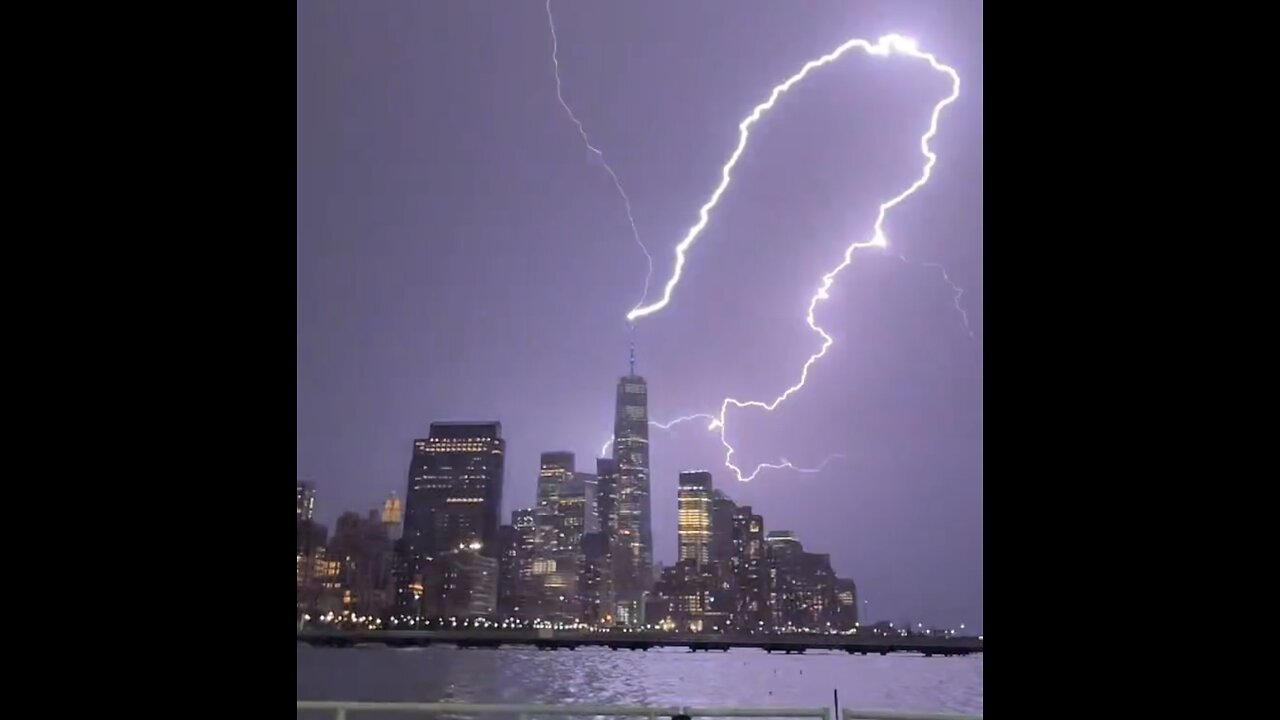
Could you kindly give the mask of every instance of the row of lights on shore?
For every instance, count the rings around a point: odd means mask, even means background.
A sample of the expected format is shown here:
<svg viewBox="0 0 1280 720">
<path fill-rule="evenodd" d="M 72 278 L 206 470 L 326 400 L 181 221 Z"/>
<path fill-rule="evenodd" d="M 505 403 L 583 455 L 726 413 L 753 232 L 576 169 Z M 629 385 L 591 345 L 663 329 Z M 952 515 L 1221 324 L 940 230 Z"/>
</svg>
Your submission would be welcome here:
<svg viewBox="0 0 1280 720">
<path fill-rule="evenodd" d="M 515 629 L 568 630 L 592 632 L 647 632 L 658 631 L 679 633 L 682 629 L 669 622 L 633 627 L 596 626 L 581 622 L 568 623 L 537 619 L 531 622 L 511 620 L 496 622 L 481 618 L 476 619 L 452 617 L 446 620 L 441 619 L 436 627 L 445 628 Z M 318 624 L 349 624 L 362 625 L 370 629 L 383 629 L 383 622 L 380 618 L 355 614 L 345 611 L 339 615 L 332 612 L 314 617 L 306 613 L 302 617 L 304 623 L 314 621 Z M 859 632 L 861 624 L 855 623 L 855 628 L 843 631 L 830 628 L 815 628 L 788 626 L 775 630 L 784 634 L 797 633 L 808 634 L 853 635 Z M 388 628 L 397 629 L 402 626 L 413 627 L 432 627 L 433 621 L 401 615 L 390 617 Z M 876 627 L 871 628 L 871 633 L 877 635 L 894 635 L 905 637 L 910 634 L 908 628 L 896 628 L 891 621 L 887 629 Z M 928 629 L 917 623 L 918 634 L 928 636 L 955 637 L 959 632 L 955 629 L 938 630 Z M 963 631 L 966 625 L 960 624 L 959 630 Z M 719 625 L 711 629 L 719 633 Z M 760 631 L 765 631 L 761 620 Z M 983 640 L 980 634 L 977 639 Z"/>
</svg>

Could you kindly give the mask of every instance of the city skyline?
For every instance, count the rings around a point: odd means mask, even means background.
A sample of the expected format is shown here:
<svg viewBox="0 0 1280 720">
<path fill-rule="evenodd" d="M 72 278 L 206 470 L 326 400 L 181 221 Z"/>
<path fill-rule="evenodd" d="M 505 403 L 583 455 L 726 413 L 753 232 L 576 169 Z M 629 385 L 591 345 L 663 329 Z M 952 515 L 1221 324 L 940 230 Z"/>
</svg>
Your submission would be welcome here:
<svg viewBox="0 0 1280 720">
<path fill-rule="evenodd" d="M 343 612 L 344 616 L 380 618 L 379 622 L 416 624 L 424 619 L 474 619 L 480 622 L 538 622 L 684 629 L 699 632 L 812 631 L 854 631 L 860 610 L 855 579 L 836 577 L 827 554 L 806 551 L 793 530 L 766 530 L 763 518 L 715 488 L 711 472 L 681 472 L 678 514 L 680 556 L 675 565 L 646 568 L 650 583 L 625 582 L 635 571 L 633 543 L 617 510 L 622 490 L 617 460 L 598 457 L 596 474 L 575 471 L 576 456 L 564 451 L 542 452 L 535 506 L 512 511 L 510 524 L 492 529 L 502 496 L 504 449 L 500 422 L 432 423 L 429 438 L 415 440 L 408 478 L 408 512 L 395 492 L 366 515 L 348 509 L 339 518 L 331 540 L 326 527 L 314 521 L 315 494 L 309 482 L 298 480 L 298 613 Z"/>
<path fill-rule="evenodd" d="M 613 457 L 595 459 L 596 473 L 578 472 L 575 453 L 559 450 L 541 452 L 534 503 L 511 511 L 509 524 L 501 523 L 505 478 L 505 441 L 498 421 L 431 422 L 429 437 L 414 441 L 404 505 L 394 492 L 365 518 L 357 512 L 343 511 L 336 528 L 337 556 L 326 551 L 327 529 L 314 521 L 315 491 L 311 481 L 297 481 L 299 611 L 316 606 L 326 588 L 341 593 L 329 599 L 350 611 L 378 615 L 515 619 L 631 626 L 657 621 L 699 632 L 765 627 L 851 629 L 871 622 L 854 578 L 838 577 L 828 554 L 805 549 L 795 530 L 767 529 L 764 517 L 716 488 L 712 473 L 704 470 L 680 472 L 676 511 L 678 557 L 673 565 L 655 562 L 639 538 L 652 519 L 648 496 L 647 383 L 635 372 L 634 345 L 628 372 L 617 383 Z"/>
<path fill-rule="evenodd" d="M 866 227 L 875 202 L 917 170 L 919 118 L 946 88 L 906 63 L 849 58 L 792 94 L 759 134 L 689 267 L 676 305 L 632 331 L 621 321 L 644 276 L 615 196 L 556 104 L 543 7 L 534 2 L 502 14 L 460 5 L 402 8 L 348 18 L 328 7 L 299 8 L 298 86 L 298 477 L 315 483 L 318 520 L 333 527 L 338 512 L 404 489 L 404 450 L 434 419 L 499 419 L 509 442 L 502 519 L 533 501 L 540 452 L 569 449 L 587 471 L 615 416 L 610 389 L 626 371 L 628 342 L 634 335 L 654 420 L 714 409 L 723 395 L 768 396 L 815 347 L 802 321 L 803 302 L 833 252 Z M 812 466 L 833 452 L 846 455 L 814 477 L 777 471 L 738 485 L 722 474 L 720 442 L 699 423 L 649 431 L 653 556 L 669 565 L 677 557 L 676 496 L 680 471 L 709 469 L 737 503 L 757 508 L 774 528 L 793 528 L 872 601 L 906 615 L 973 622 L 982 610 L 982 350 L 957 321 L 952 292 L 926 263 L 939 261 L 965 290 L 965 309 L 980 338 L 982 323 L 980 26 L 943 8 L 912 18 L 834 2 L 815 2 L 804 18 L 778 7 L 753 7 L 731 34 L 698 31 L 728 6 L 714 2 L 682 7 L 555 5 L 565 93 L 627 183 L 640 233 L 655 255 L 655 279 L 670 273 L 670 252 L 732 147 L 734 125 L 761 94 L 807 58 L 850 37 L 906 29 L 957 68 L 967 84 L 935 142 L 941 160 L 930 188 L 891 224 L 891 235 L 907 258 L 859 256 L 823 310 L 823 324 L 838 340 L 806 392 L 773 416 L 738 419 L 733 438 L 745 463 L 789 461 Z M 469 59 L 449 75 L 425 71 L 457 57 Z"/>
<path fill-rule="evenodd" d="M 534 525 L 540 525 L 539 515 L 550 505 L 557 505 L 566 486 L 576 485 L 580 494 L 585 480 L 594 487 L 597 480 L 609 473 L 621 481 L 621 472 L 614 457 L 598 457 L 599 453 L 588 453 L 597 468 L 597 475 L 576 471 L 577 454 L 571 451 L 551 450 L 541 452 L 534 494 L 526 505 L 504 492 L 505 440 L 501 435 L 501 421 L 454 420 L 430 422 L 432 433 L 439 427 L 460 429 L 471 428 L 494 428 L 494 438 L 499 443 L 501 460 L 498 471 L 497 504 L 501 509 L 497 516 L 497 524 L 488 535 L 493 540 L 484 543 L 486 555 L 495 559 L 501 550 L 498 531 L 518 532 L 519 518 L 526 513 Z M 709 546 L 714 542 L 708 525 L 721 503 L 727 505 L 734 524 L 761 520 L 750 514 L 753 507 L 736 503 L 721 489 L 713 486 L 713 473 L 700 469 L 679 471 L 675 485 L 678 489 L 674 511 L 667 514 L 674 518 L 675 532 L 674 557 L 662 558 L 650 556 L 644 577 L 651 579 L 647 586 L 652 588 L 659 569 L 671 570 L 693 556 L 687 553 L 686 536 L 698 535 L 698 544 L 705 543 Z M 616 384 L 615 415 L 615 432 L 625 425 L 627 399 L 638 394 L 646 404 L 648 389 L 643 377 L 635 374 L 635 349 L 631 344 L 628 374 L 620 377 Z M 324 504 L 317 513 L 315 481 L 298 479 L 298 519 L 316 520 L 323 528 Z M 760 535 L 764 545 L 774 549 L 782 542 L 801 543 L 795 531 L 770 529 Z M 629 596 L 634 601 L 642 584 L 628 590 L 626 566 L 615 566 L 615 571 L 625 579 L 619 584 L 622 593 L 615 593 L 613 599 L 621 603 Z M 410 465 L 410 480 L 406 496 L 413 496 L 414 474 L 420 472 L 417 458 L 427 440 L 414 440 L 415 450 L 414 459 Z M 561 572 L 558 576 L 570 592 L 577 593 L 583 567 L 577 567 L 568 578 Z M 556 540 L 548 540 L 540 528 L 532 535 L 538 539 L 541 552 L 551 552 L 546 558 L 555 557 Z M 389 509 L 399 500 L 394 489 L 379 509 L 370 510 L 370 516 L 377 514 L 385 521 Z M 489 607 L 497 609 L 500 594 L 510 591 L 494 585 L 486 596 Z M 879 622 L 914 617 L 909 613 L 900 613 L 887 606 Z M 971 616 L 956 624 L 967 625 L 981 633 L 982 614 L 978 611 L 976 620 Z M 692 507 L 687 501 L 696 495 L 699 500 L 696 513 L 702 520 L 687 525 Z M 859 593 L 853 613 L 866 613 L 868 601 Z M 849 588 L 838 593 L 843 598 L 857 579 L 832 576 L 837 585 L 849 582 Z M 648 432 L 651 424 L 646 413 L 630 418 L 635 421 Z M 334 509 L 337 518 L 358 515 L 356 511 Z M 615 440 L 607 445 L 611 455 L 617 453 L 620 446 L 627 446 Z M 499 579 L 498 564 L 482 568 L 493 575 L 495 582 Z M 699 570 L 709 548 L 700 547 L 697 556 Z M 729 479 L 729 487 L 746 487 L 752 483 Z M 646 524 L 651 524 L 653 516 L 651 506 L 645 510 Z M 644 446 L 644 465 L 648 463 L 648 441 Z M 612 585 L 619 582 L 613 577 L 610 584 L 611 594 L 619 588 Z M 743 509 L 749 514 L 744 518 L 737 517 Z M 650 537 L 650 549 L 656 545 Z M 410 515 L 405 510 L 406 525 Z M 582 528 L 577 541 L 582 542 Z M 686 495 L 686 491 L 696 489 L 694 493 Z M 830 557 L 833 553 L 827 552 L 822 557 Z M 937 623 L 939 628 L 947 623 Z M 649 480 L 646 472 L 646 488 Z"/>
</svg>

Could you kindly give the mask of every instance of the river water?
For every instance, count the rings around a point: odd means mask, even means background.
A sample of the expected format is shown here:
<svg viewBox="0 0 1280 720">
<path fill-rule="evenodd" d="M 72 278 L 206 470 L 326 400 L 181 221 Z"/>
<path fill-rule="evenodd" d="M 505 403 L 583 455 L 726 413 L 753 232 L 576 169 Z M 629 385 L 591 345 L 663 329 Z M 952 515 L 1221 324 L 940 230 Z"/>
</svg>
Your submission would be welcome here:
<svg viewBox="0 0 1280 720">
<path fill-rule="evenodd" d="M 983 655 L 964 657 L 926 657 L 900 654 L 864 656 L 819 652 L 790 656 L 746 649 L 706 653 L 672 648 L 637 651 L 613 651 L 603 648 L 551 651 L 517 648 L 487 649 L 457 649 L 449 646 L 397 649 L 376 646 L 345 649 L 317 648 L 299 644 L 297 651 L 297 699 L 392 702 L 468 702 L 518 704 L 575 703 L 686 706 L 771 706 L 810 707 L 833 706 L 833 690 L 838 689 L 841 708 L 982 714 L 983 697 Z M 327 717 L 299 712 L 298 718 Z"/>
</svg>

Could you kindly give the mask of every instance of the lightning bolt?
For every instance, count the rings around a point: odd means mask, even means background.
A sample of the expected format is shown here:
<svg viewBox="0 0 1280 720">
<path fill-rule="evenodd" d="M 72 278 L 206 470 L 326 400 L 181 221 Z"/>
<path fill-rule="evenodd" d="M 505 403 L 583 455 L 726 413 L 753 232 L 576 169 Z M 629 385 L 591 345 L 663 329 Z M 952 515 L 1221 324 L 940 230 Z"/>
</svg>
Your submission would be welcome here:
<svg viewBox="0 0 1280 720">
<path fill-rule="evenodd" d="M 781 458 L 780 464 L 763 463 L 758 466 L 751 477 L 743 478 L 738 472 L 739 480 L 750 480 L 761 471 L 765 469 L 769 469 L 780 470 L 784 469 L 806 474 L 813 474 L 820 473 L 831 460 L 846 458 L 841 454 L 833 454 L 828 456 L 815 468 L 809 468 L 797 466 L 793 464 L 785 458 Z"/>
<path fill-rule="evenodd" d="M 733 170 L 746 147 L 752 127 L 776 104 L 780 97 L 814 70 L 835 61 L 850 50 L 860 49 L 873 56 L 885 56 L 896 53 L 928 62 L 932 69 L 947 76 L 951 80 L 952 92 L 933 107 L 929 128 L 920 139 L 921 152 L 926 159 L 920 176 L 903 191 L 880 204 L 870 240 L 850 244 L 845 250 L 841 262 L 824 275 L 807 308 L 806 321 L 809 327 L 822 338 L 821 348 L 808 358 L 801 369 L 799 380 L 770 402 L 726 398 L 708 426 L 708 430 L 719 431 L 719 438 L 726 451 L 724 464 L 734 472 L 739 481 L 750 481 L 765 469 L 799 469 L 784 460 L 781 464 L 762 463 L 747 474 L 732 461 L 736 451 L 727 439 L 727 416 L 730 407 L 741 409 L 758 408 L 771 412 L 806 384 L 811 367 L 825 355 L 835 340 L 816 323 L 815 312 L 818 302 L 829 299 L 829 291 L 839 273 L 851 264 L 854 252 L 866 248 L 884 248 L 888 245 L 883 226 L 889 211 L 904 201 L 928 182 L 938 157 L 930 150 L 929 142 L 936 135 L 940 113 L 960 96 L 960 77 L 954 69 L 939 62 L 934 55 L 919 51 L 914 41 L 897 34 L 882 36 L 875 44 L 865 39 L 851 39 L 827 54 L 806 63 L 801 70 L 774 88 L 766 101 L 756 106 L 748 117 L 739 123 L 739 140 L 736 148 L 722 169 L 720 182 L 708 201 L 700 209 L 698 222 L 689 229 L 684 238 L 676 247 L 676 259 L 672 275 L 664 287 L 662 298 L 650 304 L 632 309 L 626 316 L 629 323 L 653 314 L 667 306 L 681 278 L 689 250 L 709 222 L 710 212 L 716 206 L 731 180 Z M 952 284 L 943 269 L 944 278 L 954 288 L 957 307 L 961 291 Z M 967 317 L 961 311 L 968 330 Z"/>
<path fill-rule="evenodd" d="M 551 7 L 551 0 L 547 0 L 545 7 L 552 41 L 552 57 L 556 86 L 556 94 L 560 104 L 577 129 L 588 151 L 595 154 L 610 177 L 623 202 L 626 214 L 634 240 L 646 257 L 648 265 L 641 297 L 635 307 L 640 308 L 646 300 L 653 271 L 653 260 L 652 256 L 640 238 L 629 197 L 625 191 L 619 177 L 606 160 L 603 152 L 591 143 L 584 126 L 564 98 L 558 58 L 558 39 Z"/>
<path fill-rule="evenodd" d="M 679 417 L 666 423 L 650 421 L 650 425 L 664 430 L 668 430 L 675 425 L 685 422 L 697 419 L 703 419 L 712 421 L 716 420 L 716 416 L 704 413 L 697 413 L 695 414 Z"/>
<path fill-rule="evenodd" d="M 920 263 L 920 267 L 934 268 L 940 271 L 943 280 L 951 289 L 953 293 L 953 305 L 961 317 L 962 324 L 966 332 L 971 339 L 977 339 L 969 324 L 967 313 L 961 304 L 960 299 L 964 293 L 964 289 L 960 287 L 951 280 L 945 267 L 938 263 L 926 262 Z M 897 257 L 905 263 L 910 264 L 910 261 L 903 255 L 897 255 Z"/>
<path fill-rule="evenodd" d="M 665 423 L 654 421 L 649 421 L 649 426 L 658 428 L 664 430 L 669 430 L 675 425 L 690 421 L 697 419 L 702 419 L 712 421 L 716 421 L 716 416 L 705 413 L 696 413 L 691 415 L 682 416 Z M 615 437 L 611 435 L 609 439 L 603 444 L 600 453 L 601 457 L 607 456 L 609 447 L 613 442 Z"/>
</svg>

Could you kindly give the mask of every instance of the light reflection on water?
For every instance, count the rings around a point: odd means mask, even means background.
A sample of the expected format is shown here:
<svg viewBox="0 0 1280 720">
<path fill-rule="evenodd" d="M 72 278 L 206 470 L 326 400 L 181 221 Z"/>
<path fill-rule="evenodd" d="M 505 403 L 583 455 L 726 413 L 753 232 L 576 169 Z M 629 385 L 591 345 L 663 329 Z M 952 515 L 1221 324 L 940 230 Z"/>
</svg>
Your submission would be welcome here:
<svg viewBox="0 0 1280 720">
<path fill-rule="evenodd" d="M 377 646 L 347 649 L 297 647 L 297 699 L 399 702 L 469 702 L 515 704 L 585 703 L 589 704 L 832 707 L 834 690 L 838 688 L 841 708 L 982 714 L 983 697 L 982 656 L 926 658 L 912 655 L 860 656 L 837 653 L 811 653 L 789 656 L 752 650 L 704 653 L 670 648 L 645 652 L 584 648 L 573 651 L 543 651 L 522 648 L 458 649 L 448 647 L 393 649 Z M 356 719 L 401 720 L 390 715 L 365 716 Z M 297 717 L 311 719 L 311 713 L 299 713 Z"/>
</svg>

